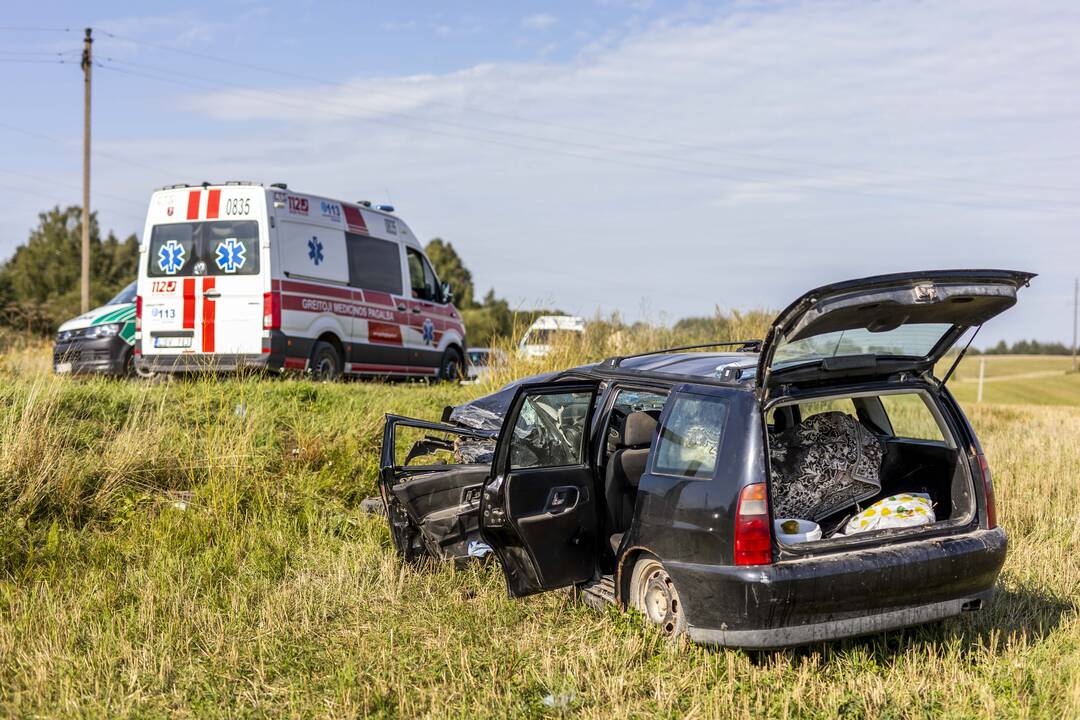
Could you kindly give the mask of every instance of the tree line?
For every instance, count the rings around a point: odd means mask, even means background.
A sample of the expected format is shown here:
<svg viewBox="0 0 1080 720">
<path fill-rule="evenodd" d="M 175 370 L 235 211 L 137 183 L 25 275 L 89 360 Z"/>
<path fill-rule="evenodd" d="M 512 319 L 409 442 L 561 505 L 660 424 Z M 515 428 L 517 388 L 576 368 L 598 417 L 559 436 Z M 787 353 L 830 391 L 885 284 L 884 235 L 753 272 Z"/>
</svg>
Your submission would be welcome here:
<svg viewBox="0 0 1080 720">
<path fill-rule="evenodd" d="M 81 248 L 82 238 L 81 208 L 77 206 L 56 207 L 39 214 L 39 225 L 31 231 L 28 240 L 18 247 L 12 256 L 0 264 L 0 324 L 32 334 L 51 334 L 59 324 L 80 312 Z M 138 258 L 138 241 L 134 233 L 121 240 L 111 231 L 102 239 L 96 212 L 90 214 L 91 286 L 91 307 L 103 304 L 136 277 Z"/>
</svg>

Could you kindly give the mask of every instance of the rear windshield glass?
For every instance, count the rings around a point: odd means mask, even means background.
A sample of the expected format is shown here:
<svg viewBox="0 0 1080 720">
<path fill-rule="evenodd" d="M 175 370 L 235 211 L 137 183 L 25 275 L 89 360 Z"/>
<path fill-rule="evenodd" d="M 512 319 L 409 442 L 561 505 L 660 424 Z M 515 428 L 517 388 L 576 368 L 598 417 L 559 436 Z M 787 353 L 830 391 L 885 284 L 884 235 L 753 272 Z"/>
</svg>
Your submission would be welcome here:
<svg viewBox="0 0 1080 720">
<path fill-rule="evenodd" d="M 179 277 L 197 275 L 251 275 L 259 273 L 259 254 L 258 225 L 257 221 L 216 221 L 166 224 L 155 226 L 152 231 L 148 255 L 148 275 L 152 277 Z"/>
<path fill-rule="evenodd" d="M 925 358 L 953 326 L 947 323 L 904 324 L 894 329 L 880 332 L 872 332 L 864 328 L 860 328 L 831 332 L 778 344 L 773 360 L 774 367 L 833 357 L 870 354 L 882 356 Z"/>
</svg>

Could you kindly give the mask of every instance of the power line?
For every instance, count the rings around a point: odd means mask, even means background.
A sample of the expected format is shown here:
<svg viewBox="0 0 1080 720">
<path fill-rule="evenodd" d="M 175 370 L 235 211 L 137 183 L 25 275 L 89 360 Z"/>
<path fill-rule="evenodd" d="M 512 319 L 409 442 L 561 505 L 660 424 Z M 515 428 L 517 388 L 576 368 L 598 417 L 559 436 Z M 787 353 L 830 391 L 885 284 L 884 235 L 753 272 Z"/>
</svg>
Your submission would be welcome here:
<svg viewBox="0 0 1080 720">
<path fill-rule="evenodd" d="M 81 189 L 81 185 L 74 183 L 4 169 L 0 169 L 0 174 L 21 178 L 50 185 L 55 185 L 77 189 Z M 134 200 L 130 197 L 122 196 L 99 191 L 93 191 L 94 196 L 99 197 L 107 198 L 143 209 L 146 207 L 145 203 Z"/>
<path fill-rule="evenodd" d="M 54 203 L 58 204 L 56 196 L 49 196 L 39 192 L 17 185 L 11 185 L 4 183 L 0 183 L 0 189 L 13 192 L 21 193 L 51 204 Z M 138 221 L 137 227 L 141 229 L 146 217 L 125 211 L 119 211 L 114 208 L 108 210 L 112 214 Z"/>
<path fill-rule="evenodd" d="M 0 50 L 0 55 L 23 56 L 61 56 L 80 53 L 78 50 L 54 51 L 45 51 L 39 50 L 35 51 L 15 50 Z"/>
<path fill-rule="evenodd" d="M 609 155 L 594 155 L 564 150 L 562 141 L 544 138 L 525 138 L 533 141 L 551 143 L 561 147 L 545 148 L 428 128 L 420 128 L 423 132 L 486 144 L 626 166 L 740 183 L 765 181 L 756 178 L 629 161 L 609 154 L 650 155 L 625 151 L 615 148 L 581 144 L 573 145 Z M 106 70 L 178 85 L 213 90 L 225 89 L 252 97 L 257 101 L 307 110 L 311 104 L 297 104 L 294 97 L 279 92 L 250 89 L 185 73 L 183 80 L 178 78 L 168 70 L 123 61 L 124 64 L 150 71 L 144 72 L 116 66 L 117 60 L 106 58 L 107 64 L 98 64 Z M 907 194 L 889 194 L 840 188 L 802 185 L 800 189 L 810 192 L 955 206 L 1000 210 L 1055 212 L 1051 210 L 1032 207 L 1010 207 L 1001 203 L 999 198 L 967 194 L 977 199 L 991 200 L 994 204 L 981 204 L 976 202 L 923 197 Z M 402 129 L 400 124 L 381 118 L 345 113 L 324 107 L 322 111 L 355 120 L 380 124 Z M 788 174 L 754 168 L 736 168 L 744 171 L 783 175 L 786 179 L 801 182 L 819 180 L 811 177 L 795 177 Z M 428 122 L 424 119 L 394 111 L 384 112 L 415 122 Z M 650 156 L 663 161 L 684 163 L 684 160 L 662 156 Z M 323 105 L 347 105 L 319 98 L 319 102 Z M 1067 214 L 1073 215 L 1073 205 L 1069 204 Z M 1039 200 L 1044 204 L 1055 204 L 1055 201 Z M 910 192 L 905 188 L 895 188 L 902 193 Z M 1011 200 L 1026 200 L 1023 198 L 1007 198 Z"/>
<path fill-rule="evenodd" d="M 11 131 L 59 145 L 74 146 L 80 145 L 77 142 L 18 127 L 5 122 L 0 121 L 0 127 Z M 99 150 L 95 150 L 94 154 L 99 157 L 104 157 L 125 164 L 147 170 L 160 174 L 169 175 L 170 172 L 159 167 L 146 164 Z M 176 177 L 176 173 L 171 173 L 172 177 Z"/>
<path fill-rule="evenodd" d="M 13 64 L 69 64 L 74 62 L 74 60 L 52 59 L 12 59 L 0 57 L 0 63 Z"/>
<path fill-rule="evenodd" d="M 922 172 L 888 170 L 878 171 L 852 165 L 795 158 L 766 153 L 759 153 L 712 143 L 699 144 L 652 138 L 602 129 L 572 125 L 491 110 L 474 104 L 464 103 L 458 104 L 430 98 L 430 104 L 459 109 L 466 109 L 504 119 L 578 132 L 678 148 L 693 152 L 722 152 L 767 161 L 850 172 L 867 173 L 921 180 L 964 183 L 970 185 L 1045 191 L 1080 193 L 1080 188 L 1003 181 L 990 179 L 940 175 Z M 282 68 L 273 68 L 157 43 L 146 41 L 102 31 L 107 37 L 149 47 L 274 75 L 279 78 L 283 76 L 324 85 L 326 79 L 306 75 Z M 385 88 L 373 90 L 374 94 L 413 100 L 412 96 Z M 752 171 L 781 173 L 755 167 Z M 570 142 L 544 138 L 546 142 Z M 505 132 L 490 129 L 484 131 Z"/>
<path fill-rule="evenodd" d="M 19 32 L 70 32 L 71 28 L 38 27 L 11 26 L 0 26 L 0 31 Z"/>
</svg>

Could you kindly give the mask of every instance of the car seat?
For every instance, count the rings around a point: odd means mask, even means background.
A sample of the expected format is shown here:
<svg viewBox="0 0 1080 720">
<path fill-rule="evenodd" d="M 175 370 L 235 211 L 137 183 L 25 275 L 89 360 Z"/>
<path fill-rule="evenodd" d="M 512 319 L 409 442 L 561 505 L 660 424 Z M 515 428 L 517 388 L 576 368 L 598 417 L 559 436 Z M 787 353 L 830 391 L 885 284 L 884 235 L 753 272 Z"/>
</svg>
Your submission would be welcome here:
<svg viewBox="0 0 1080 720">
<path fill-rule="evenodd" d="M 617 540 L 631 523 L 638 484 L 645 470 L 650 446 L 658 421 L 648 412 L 639 411 L 628 414 L 620 436 L 612 438 L 614 450 L 609 457 L 605 472 L 605 493 L 608 535 L 611 539 L 614 551 L 617 546 Z"/>
</svg>

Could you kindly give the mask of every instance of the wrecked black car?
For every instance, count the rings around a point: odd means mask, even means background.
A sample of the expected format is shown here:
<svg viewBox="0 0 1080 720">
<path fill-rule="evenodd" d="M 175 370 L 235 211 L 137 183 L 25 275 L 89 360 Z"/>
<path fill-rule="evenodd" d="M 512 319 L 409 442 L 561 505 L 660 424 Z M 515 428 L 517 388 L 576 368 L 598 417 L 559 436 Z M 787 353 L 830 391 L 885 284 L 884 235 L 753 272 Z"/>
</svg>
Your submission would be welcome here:
<svg viewBox="0 0 1080 720">
<path fill-rule="evenodd" d="M 981 608 L 989 601 L 1006 553 L 1006 537 L 996 520 L 990 472 L 977 438 L 945 384 L 978 327 L 1015 304 L 1018 291 L 1034 274 L 995 270 L 958 270 L 886 275 L 828 285 L 805 294 L 778 316 L 764 341 L 736 344 L 726 353 L 685 348 L 618 358 L 516 383 L 497 393 L 446 412 L 439 423 L 388 415 L 382 446 L 380 488 L 396 548 L 405 559 L 497 557 L 513 597 L 575 585 L 587 602 L 635 608 L 665 633 L 727 646 L 771 648 L 876 632 L 945 618 Z M 960 350 L 952 365 L 942 359 L 954 347 Z"/>
</svg>

